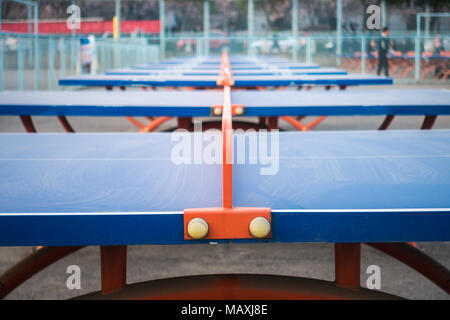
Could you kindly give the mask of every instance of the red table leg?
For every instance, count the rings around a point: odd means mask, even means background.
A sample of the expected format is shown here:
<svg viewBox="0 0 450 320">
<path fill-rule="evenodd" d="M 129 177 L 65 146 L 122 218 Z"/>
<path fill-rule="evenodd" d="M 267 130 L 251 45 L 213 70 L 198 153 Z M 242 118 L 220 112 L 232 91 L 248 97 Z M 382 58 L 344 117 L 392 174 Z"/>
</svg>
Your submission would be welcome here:
<svg viewBox="0 0 450 320">
<path fill-rule="evenodd" d="M 393 115 L 387 115 L 385 118 L 385 119 L 378 129 L 379 130 L 385 130 L 389 127 L 393 120 L 395 116 Z"/>
<path fill-rule="evenodd" d="M 192 126 L 193 122 L 191 117 L 178 117 L 177 120 L 178 124 L 178 128 L 188 130 L 190 130 L 191 126 Z"/>
<path fill-rule="evenodd" d="M 161 117 L 153 121 L 141 130 L 141 132 L 145 133 L 154 131 L 155 130 L 161 125 L 171 119 L 173 117 L 165 116 L 163 117 Z"/>
<path fill-rule="evenodd" d="M 31 133 L 35 133 L 37 132 L 33 123 L 31 116 L 20 116 L 21 121 L 22 123 L 25 128 L 26 132 Z"/>
<path fill-rule="evenodd" d="M 130 122 L 137 127 L 142 130 L 145 128 L 145 125 L 141 123 L 141 122 L 137 120 L 132 117 L 128 116 L 124 117 Z"/>
<path fill-rule="evenodd" d="M 313 128 L 320 124 L 320 123 L 326 119 L 326 116 L 319 116 L 316 120 L 312 121 L 306 125 L 305 126 L 305 131 L 309 131 Z"/>
<path fill-rule="evenodd" d="M 65 116 L 58 116 L 58 119 L 62 126 L 68 134 L 69 133 L 74 133 L 75 131 L 72 127 L 69 122 Z"/>
<path fill-rule="evenodd" d="M 345 288 L 356 289 L 360 288 L 360 267 L 361 245 L 360 243 L 335 243 L 335 281 L 337 286 Z"/>
<path fill-rule="evenodd" d="M 274 130 L 278 129 L 278 117 L 267 117 L 267 121 L 268 129 L 270 130 Z"/>
<path fill-rule="evenodd" d="M 296 128 L 297 129 L 301 131 L 305 131 L 305 127 L 301 122 L 297 120 L 292 117 L 288 116 L 281 116 L 280 118 Z"/>
<path fill-rule="evenodd" d="M 425 116 L 421 129 L 424 130 L 432 129 L 433 126 L 437 118 L 437 115 L 427 115 L 429 116 Z"/>
<path fill-rule="evenodd" d="M 127 246 L 100 246 L 101 264 L 101 282 L 102 294 L 106 295 L 114 293 L 118 291 L 123 288 L 126 284 L 126 277 L 127 255 Z"/>
</svg>

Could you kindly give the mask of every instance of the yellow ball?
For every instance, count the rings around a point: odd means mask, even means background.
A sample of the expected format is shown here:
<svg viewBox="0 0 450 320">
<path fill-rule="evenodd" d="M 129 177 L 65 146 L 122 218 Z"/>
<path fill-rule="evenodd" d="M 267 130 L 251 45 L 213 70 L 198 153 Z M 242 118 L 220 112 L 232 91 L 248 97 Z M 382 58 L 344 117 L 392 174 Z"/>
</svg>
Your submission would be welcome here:
<svg viewBox="0 0 450 320">
<path fill-rule="evenodd" d="M 252 236 L 256 238 L 265 238 L 270 233 L 271 227 L 270 223 L 266 218 L 262 217 L 256 217 L 250 222 L 249 229 Z"/>
<path fill-rule="evenodd" d="M 207 223 L 204 219 L 200 218 L 195 218 L 189 221 L 187 228 L 187 231 L 190 237 L 194 239 L 201 239 L 205 237 L 208 233 L 209 228 Z"/>
</svg>

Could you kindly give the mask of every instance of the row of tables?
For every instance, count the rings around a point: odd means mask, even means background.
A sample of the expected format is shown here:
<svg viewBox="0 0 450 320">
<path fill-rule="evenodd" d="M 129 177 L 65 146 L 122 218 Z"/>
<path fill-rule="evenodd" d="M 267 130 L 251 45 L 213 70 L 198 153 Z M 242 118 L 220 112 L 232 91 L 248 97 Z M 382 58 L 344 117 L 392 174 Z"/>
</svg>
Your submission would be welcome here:
<svg viewBox="0 0 450 320">
<path fill-rule="evenodd" d="M 123 70 L 111 71 L 104 75 L 60 78 L 60 86 L 157 87 L 154 91 L 106 91 L 100 90 L 13 92 L 0 92 L 0 115 L 20 116 L 28 131 L 35 132 L 31 116 L 57 116 L 68 125 L 66 116 L 92 116 L 163 117 L 151 120 L 150 124 L 166 117 L 178 117 L 178 128 L 193 130 L 196 117 L 223 117 L 218 128 L 234 128 L 239 117 L 259 117 L 258 130 L 269 128 L 270 132 L 253 130 L 228 135 L 228 131 L 211 132 L 199 147 L 198 133 L 176 132 L 179 136 L 168 133 L 136 134 L 115 133 L 103 134 L 0 134 L 0 246 L 46 246 L 40 255 L 64 256 L 74 249 L 61 250 L 56 247 L 99 245 L 102 249 L 102 272 L 118 281 L 102 283 L 102 293 L 128 292 L 123 276 L 112 273 L 126 258 L 126 246 L 140 244 L 178 244 L 248 242 L 336 242 L 336 283 L 341 286 L 368 293 L 359 287 L 359 259 L 344 257 L 360 251 L 359 243 L 368 243 L 414 267 L 449 293 L 449 273 L 445 268 L 424 258 L 426 269 L 421 269 L 412 257 L 423 256 L 415 247 L 401 243 L 413 241 L 449 241 L 450 235 L 450 130 L 310 132 L 278 132 L 278 118 L 282 119 L 304 131 L 313 127 L 301 123 L 298 116 L 385 115 L 384 130 L 396 115 L 425 115 L 423 129 L 430 129 L 437 115 L 450 114 L 450 91 L 442 89 L 294 90 L 306 85 L 344 88 L 351 85 L 390 85 L 392 78 L 343 74 L 298 75 L 296 70 L 321 70 L 320 66 L 296 64 L 280 59 L 259 59 L 225 56 L 205 59 L 173 59 L 157 64 L 133 67 L 127 70 L 148 70 L 150 75 L 112 74 Z M 213 223 L 208 235 L 198 239 L 192 238 L 187 228 L 192 214 L 203 214 L 205 208 L 221 208 L 227 214 L 245 215 L 240 208 L 263 208 L 270 225 L 270 233 L 260 239 L 249 233 L 240 237 L 210 238 L 216 231 Z M 218 163 L 210 163 L 202 157 L 175 161 L 173 150 L 180 147 L 180 139 L 189 141 L 190 153 L 216 139 L 221 141 L 224 154 L 237 154 L 241 141 L 258 141 L 257 146 L 243 145 L 246 155 L 256 148 L 263 148 L 262 141 L 268 141 L 263 159 Z M 17 285 L 10 274 L 0 277 L 1 297 Z M 163 90 L 159 87 L 194 88 L 211 90 Z M 225 197 L 233 201 L 231 207 L 226 207 Z M 173 295 L 184 287 L 170 289 Z M 266 87 L 275 87 L 279 90 L 262 90 Z M 206 71 L 211 74 L 187 74 Z M 245 71 L 252 75 L 234 75 Z M 157 291 L 149 297 L 158 297 Z"/>
<path fill-rule="evenodd" d="M 392 79 L 376 76 L 348 75 L 346 71 L 334 68 L 321 69 L 317 64 L 304 64 L 281 61 L 254 61 L 248 57 L 245 62 L 235 63 L 231 62 L 233 73 L 234 87 L 240 87 L 244 88 L 266 86 L 292 86 L 296 87 L 312 85 L 323 86 L 384 85 L 392 84 Z M 167 87 L 216 87 L 220 64 L 213 61 L 207 63 L 195 60 L 188 60 L 187 62 L 158 65 L 136 66 L 129 69 L 109 70 L 103 75 L 94 76 L 88 75 L 84 76 L 66 77 L 59 80 L 60 86 L 90 86 L 121 87 L 134 86 Z"/>
<path fill-rule="evenodd" d="M 301 76 L 293 74 L 277 75 L 288 66 L 297 70 L 325 70 L 316 65 L 295 64 L 281 60 L 258 61 L 248 58 L 231 64 L 233 71 L 233 88 L 258 89 L 233 91 L 232 96 L 233 104 L 242 106 L 240 116 L 276 117 L 289 116 L 382 115 L 387 117 L 380 127 L 386 129 L 392 121 L 395 115 L 421 115 L 426 116 L 423 127 L 430 128 L 438 115 L 448 114 L 448 90 L 438 89 L 404 90 L 389 91 L 384 89 L 376 89 L 342 92 L 334 90 L 325 91 L 309 90 L 303 92 L 298 89 L 309 89 L 313 86 L 322 86 L 329 90 L 334 86 L 344 89 L 348 86 L 391 85 L 393 79 L 384 77 L 341 74 L 332 75 L 324 74 Z M 217 88 L 219 70 L 217 61 L 192 59 L 147 66 L 148 70 L 157 69 L 157 74 L 150 76 L 114 75 L 124 70 L 110 71 L 103 75 L 93 76 L 89 75 L 64 78 L 60 79 L 60 86 L 107 87 L 110 91 L 114 87 L 120 87 L 123 91 L 128 86 L 138 86 L 144 88 L 178 88 L 177 91 L 123 92 L 58 91 L 22 92 L 18 98 L 14 92 L 0 92 L 0 114 L 22 116 L 22 120 L 30 132 L 35 130 L 30 116 L 50 115 L 59 116 L 65 128 L 73 131 L 64 116 L 150 116 L 190 117 L 215 115 L 214 107 L 221 104 L 222 97 L 220 92 L 206 91 L 178 91 L 184 88 Z M 186 75 L 195 68 L 213 68 L 210 75 Z M 244 72 L 256 72 L 252 75 L 234 76 L 236 67 L 251 69 Z M 267 87 L 284 88 L 290 89 L 271 93 L 262 89 Z M 298 128 L 302 128 L 302 124 L 285 118 Z M 139 66 L 138 73 L 144 66 Z M 267 72 L 273 73 L 268 77 Z M 289 90 L 294 87 L 297 91 Z"/>
</svg>

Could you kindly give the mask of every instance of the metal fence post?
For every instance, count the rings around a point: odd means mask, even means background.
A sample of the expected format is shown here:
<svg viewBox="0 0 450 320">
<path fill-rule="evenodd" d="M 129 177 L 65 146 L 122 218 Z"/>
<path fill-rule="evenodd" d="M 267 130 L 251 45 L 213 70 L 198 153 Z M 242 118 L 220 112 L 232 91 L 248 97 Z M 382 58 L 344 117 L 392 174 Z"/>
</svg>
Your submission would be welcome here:
<svg viewBox="0 0 450 320">
<path fill-rule="evenodd" d="M 366 39 L 364 35 L 361 38 L 361 72 L 363 75 L 366 74 Z"/>
<path fill-rule="evenodd" d="M 160 30 L 159 40 L 160 44 L 159 59 L 162 60 L 165 58 L 166 51 L 165 34 L 165 0 L 159 0 L 159 10 Z"/>
<path fill-rule="evenodd" d="M 37 90 L 39 89 L 39 82 L 40 62 L 39 44 L 39 40 L 37 36 L 35 36 L 34 41 L 34 76 L 35 80 L 34 89 Z"/>
<path fill-rule="evenodd" d="M 33 42 L 32 38 L 27 36 L 27 65 L 31 67 L 33 64 Z"/>
<path fill-rule="evenodd" d="M 202 47 L 201 49 L 202 43 L 202 42 L 200 38 L 198 36 L 196 39 L 196 45 L 197 57 L 201 57 L 202 53 Z"/>
<path fill-rule="evenodd" d="M 421 18 L 422 14 L 418 13 L 416 17 L 416 25 L 417 31 L 416 29 L 415 48 L 415 80 L 417 83 L 420 79 L 420 58 L 421 54 L 420 49 L 421 26 Z"/>
<path fill-rule="evenodd" d="M 2 36 L 0 36 L 0 91 L 4 90 L 3 89 L 3 74 L 4 70 L 3 66 L 4 62 L 4 40 Z"/>
<path fill-rule="evenodd" d="M 203 24 L 205 43 L 205 56 L 209 56 L 209 48 L 210 40 L 209 42 L 210 36 L 210 1 L 208 0 L 204 0 L 204 2 L 203 7 L 204 5 L 203 14 Z"/>
<path fill-rule="evenodd" d="M 311 64 L 312 62 L 312 50 L 311 45 L 312 47 L 311 41 L 312 41 L 310 37 L 307 37 L 306 52 L 306 63 Z"/>
<path fill-rule="evenodd" d="M 415 81 L 418 82 L 419 82 L 420 78 L 420 61 L 421 57 L 420 46 L 420 39 L 417 35 L 415 39 Z"/>
<path fill-rule="evenodd" d="M 34 8 L 34 49 L 35 77 L 35 84 L 34 89 L 37 90 L 39 89 L 39 82 L 40 62 L 39 39 L 38 20 L 38 6 L 37 4 Z"/>
<path fill-rule="evenodd" d="M 136 59 L 135 64 L 139 64 L 140 58 L 140 52 L 138 44 L 136 44 L 134 45 L 135 55 Z"/>
<path fill-rule="evenodd" d="M 75 62 L 76 66 L 76 71 L 77 73 L 81 73 L 81 68 L 82 70 L 81 63 L 81 47 L 80 38 L 77 38 L 75 44 L 75 48 L 76 58 Z"/>
<path fill-rule="evenodd" d="M 296 62 L 298 61 L 298 0 L 292 0 L 292 27 L 293 47 L 293 61 Z"/>
<path fill-rule="evenodd" d="M 23 41 L 23 39 L 19 38 L 17 40 L 17 68 L 18 86 L 18 90 L 21 91 L 24 89 L 23 80 L 23 72 L 24 64 L 22 43 Z"/>
<path fill-rule="evenodd" d="M 55 70 L 54 61 L 54 57 L 53 38 L 49 36 L 48 43 L 48 89 L 52 90 L 53 89 L 54 75 L 54 68 Z"/>
<path fill-rule="evenodd" d="M 73 36 L 70 40 L 70 45 L 69 52 L 70 50 L 69 57 L 69 71 L 72 75 L 73 74 L 74 66 L 74 39 Z"/>
<path fill-rule="evenodd" d="M 254 33 L 254 19 L 255 15 L 254 8 L 254 0 L 248 0 L 247 7 L 247 31 L 248 41 L 247 43 L 248 55 L 253 56 L 254 56 L 254 52 L 252 46 L 252 40 Z"/>
<path fill-rule="evenodd" d="M 65 44 L 64 39 L 62 36 L 60 39 L 60 77 L 64 77 L 66 72 L 66 67 L 65 63 L 66 61 Z"/>
<path fill-rule="evenodd" d="M 337 14 L 336 29 L 337 27 L 336 34 L 336 65 L 339 67 L 341 65 L 342 53 L 342 27 L 343 11 L 343 7 L 342 0 L 337 0 L 337 11 L 336 16 Z"/>
<path fill-rule="evenodd" d="M 106 54 L 107 60 L 106 58 L 106 63 L 103 70 L 104 70 L 111 68 L 111 49 L 109 44 L 105 43 L 104 45 L 105 45 L 106 50 Z"/>
</svg>

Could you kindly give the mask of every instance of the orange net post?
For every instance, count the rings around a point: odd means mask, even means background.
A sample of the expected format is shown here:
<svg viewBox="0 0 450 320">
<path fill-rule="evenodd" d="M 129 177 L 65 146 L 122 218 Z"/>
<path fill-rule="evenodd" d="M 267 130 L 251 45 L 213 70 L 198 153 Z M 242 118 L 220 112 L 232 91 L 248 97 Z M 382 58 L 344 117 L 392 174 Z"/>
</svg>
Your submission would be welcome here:
<svg viewBox="0 0 450 320">
<path fill-rule="evenodd" d="M 234 239 L 259 238 L 267 238 L 271 237 L 271 208 L 233 207 L 232 168 L 233 159 L 232 146 L 232 121 L 233 107 L 231 101 L 231 87 L 233 83 L 228 55 L 224 52 L 222 56 L 221 73 L 217 83 L 223 86 L 224 96 L 223 106 L 213 106 L 221 109 L 222 113 L 222 140 L 223 144 L 222 173 L 222 207 L 210 208 L 184 209 L 184 239 L 188 240 L 193 239 Z M 244 106 L 235 106 L 235 111 Z"/>
</svg>

